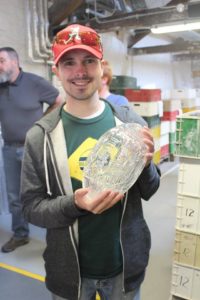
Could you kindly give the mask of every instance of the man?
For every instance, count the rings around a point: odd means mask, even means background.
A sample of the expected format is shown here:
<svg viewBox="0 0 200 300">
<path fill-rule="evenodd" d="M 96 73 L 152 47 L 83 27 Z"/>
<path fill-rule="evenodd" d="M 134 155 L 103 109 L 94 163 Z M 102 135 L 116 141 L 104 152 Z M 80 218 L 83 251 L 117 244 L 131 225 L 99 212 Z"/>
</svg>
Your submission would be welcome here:
<svg viewBox="0 0 200 300">
<path fill-rule="evenodd" d="M 31 73 L 23 72 L 19 65 L 19 60 L 17 52 L 12 48 L 8 47 L 0 48 L 0 120 L 2 131 L 2 136 L 4 141 L 3 152 L 4 164 L 9 208 L 12 215 L 12 227 L 13 235 L 9 241 L 4 244 L 1 249 L 3 253 L 7 253 L 13 251 L 18 247 L 27 244 L 29 241 L 29 229 L 27 221 L 25 221 L 22 212 L 22 208 L 20 196 L 20 181 L 21 165 L 24 148 L 24 144 L 26 133 L 36 121 L 43 116 L 43 104 L 47 103 L 49 106 L 48 110 L 52 109 L 61 103 L 61 99 L 57 90 L 47 81 L 41 77 Z"/>
<path fill-rule="evenodd" d="M 92 300 L 97 290 L 102 299 L 117 300 L 124 299 L 128 300 L 139 299 L 139 287 L 144 278 L 145 269 L 148 261 L 150 244 L 150 235 L 142 213 L 141 198 L 148 200 L 158 189 L 160 177 L 152 160 L 154 146 L 152 137 L 147 127 L 142 128 L 143 139 L 147 147 L 146 166 L 137 182 L 132 187 L 125 196 L 118 192 L 107 189 L 100 193 L 92 199 L 88 199 L 89 188 L 82 188 L 82 166 L 89 152 L 103 133 L 116 125 L 117 120 L 124 122 L 136 122 L 145 125 L 145 122 L 128 107 L 112 106 L 107 102 L 100 99 L 98 91 L 101 82 L 102 70 L 101 63 L 103 52 L 99 35 L 92 28 L 74 24 L 57 33 L 53 47 L 55 71 L 63 86 L 67 96 L 65 105 L 60 109 L 56 109 L 34 125 L 27 135 L 22 172 L 22 193 L 23 209 L 25 216 L 30 223 L 47 229 L 47 247 L 44 253 L 47 287 L 52 293 L 54 300 Z"/>
<path fill-rule="evenodd" d="M 101 98 L 108 100 L 110 103 L 118 105 L 129 105 L 128 99 L 124 96 L 123 95 L 115 94 L 110 92 L 110 87 L 112 80 L 113 75 L 112 74 L 112 70 L 110 65 L 108 61 L 107 60 L 103 60 L 102 62 L 103 72 L 101 86 L 99 93 Z"/>
</svg>

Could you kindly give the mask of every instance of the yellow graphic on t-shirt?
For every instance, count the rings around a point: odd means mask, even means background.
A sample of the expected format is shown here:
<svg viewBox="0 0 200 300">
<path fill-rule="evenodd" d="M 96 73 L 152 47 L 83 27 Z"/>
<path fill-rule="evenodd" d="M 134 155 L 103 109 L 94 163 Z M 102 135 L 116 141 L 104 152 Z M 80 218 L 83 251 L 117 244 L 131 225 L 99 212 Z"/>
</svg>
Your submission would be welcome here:
<svg viewBox="0 0 200 300">
<path fill-rule="evenodd" d="M 96 139 L 91 138 L 87 138 L 72 154 L 69 158 L 68 163 L 69 161 L 70 173 L 71 178 L 78 179 L 76 180 L 82 181 L 83 177 L 83 169 L 85 165 L 85 163 L 90 152 L 95 145 L 97 141 Z"/>
</svg>

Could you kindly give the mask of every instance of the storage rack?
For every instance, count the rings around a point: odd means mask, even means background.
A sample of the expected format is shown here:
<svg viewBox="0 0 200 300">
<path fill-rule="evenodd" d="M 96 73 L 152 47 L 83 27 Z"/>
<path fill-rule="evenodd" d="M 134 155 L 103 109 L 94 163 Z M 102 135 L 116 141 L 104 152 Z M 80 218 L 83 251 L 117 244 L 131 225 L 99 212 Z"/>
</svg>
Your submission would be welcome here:
<svg viewBox="0 0 200 300">
<path fill-rule="evenodd" d="M 200 143 L 200 111 L 192 111 L 177 117 L 176 140 L 176 147 L 175 152 L 178 157 L 179 155 L 180 163 L 178 178 L 177 197 L 176 226 L 176 233 L 174 249 L 172 272 L 171 293 L 170 300 L 200 300 Z"/>
</svg>

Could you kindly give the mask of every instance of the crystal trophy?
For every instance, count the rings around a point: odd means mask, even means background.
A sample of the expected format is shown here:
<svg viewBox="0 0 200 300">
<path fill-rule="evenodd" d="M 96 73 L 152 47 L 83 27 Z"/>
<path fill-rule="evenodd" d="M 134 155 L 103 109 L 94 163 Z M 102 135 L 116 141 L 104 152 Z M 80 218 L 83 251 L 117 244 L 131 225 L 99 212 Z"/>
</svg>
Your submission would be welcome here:
<svg viewBox="0 0 200 300">
<path fill-rule="evenodd" d="M 102 135 L 88 156 L 83 172 L 83 187 L 89 187 L 90 191 L 88 194 L 89 199 L 93 197 L 98 193 L 106 189 L 109 189 L 123 193 L 127 192 L 129 188 L 133 185 L 138 178 L 144 168 L 146 161 L 145 155 L 147 150 L 145 143 L 144 144 L 141 131 L 142 125 L 135 123 L 127 123 L 116 126 Z"/>
</svg>

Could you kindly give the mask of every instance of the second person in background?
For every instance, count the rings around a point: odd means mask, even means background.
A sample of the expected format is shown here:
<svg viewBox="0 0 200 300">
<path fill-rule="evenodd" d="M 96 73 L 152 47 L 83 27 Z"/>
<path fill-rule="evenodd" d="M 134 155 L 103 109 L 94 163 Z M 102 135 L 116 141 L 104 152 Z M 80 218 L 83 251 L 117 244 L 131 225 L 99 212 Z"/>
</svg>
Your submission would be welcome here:
<svg viewBox="0 0 200 300">
<path fill-rule="evenodd" d="M 103 60 L 102 63 L 103 73 L 101 83 L 101 87 L 99 91 L 99 94 L 101 98 L 105 99 L 111 103 L 117 105 L 129 105 L 128 99 L 124 96 L 119 94 L 112 93 L 110 90 L 111 83 L 113 78 L 113 75 L 111 67 L 108 61 L 107 60 Z"/>
<path fill-rule="evenodd" d="M 9 208 L 12 218 L 12 237 L 1 247 L 1 251 L 5 253 L 13 251 L 20 246 L 26 245 L 29 241 L 29 227 L 27 221 L 25 221 L 22 211 L 22 205 L 20 195 L 20 189 L 21 167 L 24 149 L 24 144 L 27 131 L 31 128 L 33 124 L 43 116 L 43 106 L 45 102 L 49 106 L 47 111 L 49 111 L 62 103 L 58 90 L 42 77 L 32 73 L 24 72 L 20 66 L 18 54 L 15 49 L 8 47 L 2 47 L 0 50 L 0 120 L 4 144 L 3 147 L 3 154 L 7 193 Z"/>
</svg>

